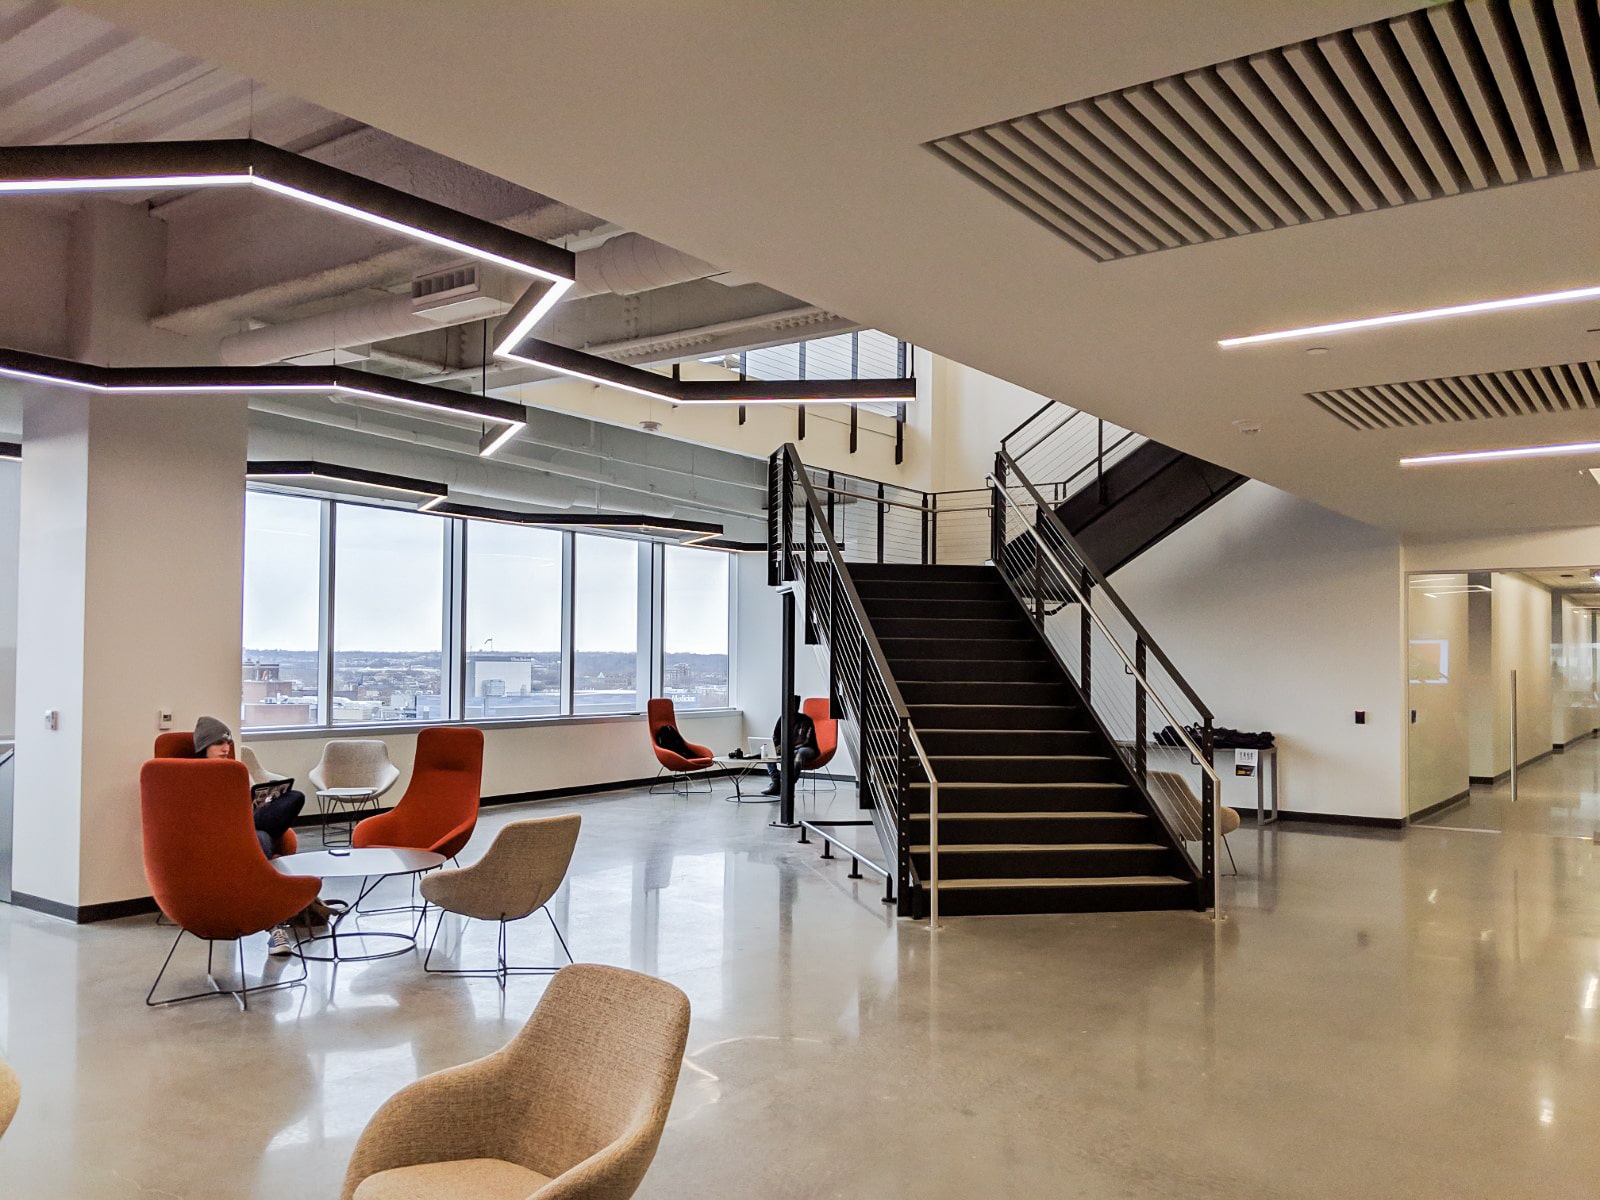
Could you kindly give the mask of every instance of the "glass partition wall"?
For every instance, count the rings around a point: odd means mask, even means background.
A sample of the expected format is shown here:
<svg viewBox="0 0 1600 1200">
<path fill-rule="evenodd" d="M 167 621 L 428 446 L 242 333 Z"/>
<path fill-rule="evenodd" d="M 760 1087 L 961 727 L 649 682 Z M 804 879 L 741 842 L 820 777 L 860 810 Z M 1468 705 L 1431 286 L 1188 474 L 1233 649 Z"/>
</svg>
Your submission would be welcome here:
<svg viewBox="0 0 1600 1200">
<path fill-rule="evenodd" d="M 669 695 L 681 709 L 731 706 L 731 579 L 728 553 L 615 537 L 467 520 L 312 498 L 251 491 L 246 502 L 242 727 L 247 730 L 464 721 L 476 723 L 640 712 L 651 695 Z"/>
</svg>

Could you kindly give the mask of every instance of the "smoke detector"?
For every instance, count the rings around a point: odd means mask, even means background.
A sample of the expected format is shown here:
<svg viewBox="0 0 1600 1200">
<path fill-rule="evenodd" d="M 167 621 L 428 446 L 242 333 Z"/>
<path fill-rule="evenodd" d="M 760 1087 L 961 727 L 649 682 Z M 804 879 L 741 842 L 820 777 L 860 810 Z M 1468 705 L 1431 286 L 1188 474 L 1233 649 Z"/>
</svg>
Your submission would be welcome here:
<svg viewBox="0 0 1600 1200">
<path fill-rule="evenodd" d="M 644 420 L 639 422 L 639 427 L 644 431 L 650 433 L 655 433 L 660 431 L 662 427 L 660 422 L 656 420 Z"/>
</svg>

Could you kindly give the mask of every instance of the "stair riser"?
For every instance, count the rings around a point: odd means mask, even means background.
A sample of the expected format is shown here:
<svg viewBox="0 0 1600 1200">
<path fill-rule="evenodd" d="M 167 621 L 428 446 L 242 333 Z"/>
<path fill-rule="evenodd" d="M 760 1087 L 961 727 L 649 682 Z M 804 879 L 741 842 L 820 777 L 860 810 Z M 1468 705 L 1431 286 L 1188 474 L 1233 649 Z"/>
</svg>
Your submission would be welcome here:
<svg viewBox="0 0 1600 1200">
<path fill-rule="evenodd" d="M 941 916 L 1148 911 L 1168 909 L 1194 909 L 1195 889 L 1191 886 L 1159 885 L 1120 885 L 1080 886 L 1057 889 L 1042 888 L 942 891 L 940 897 Z"/>
<path fill-rule="evenodd" d="M 1080 709 L 1065 705 L 1053 705 L 1034 707 L 1001 707 L 951 702 L 940 706 L 920 705 L 908 699 L 913 723 L 918 727 L 989 732 L 1023 729 L 1082 732 L 1087 724 L 1087 717 Z"/>
<path fill-rule="evenodd" d="M 990 639 L 979 642 L 964 638 L 944 639 L 930 637 L 918 638 L 896 638 L 880 637 L 880 644 L 891 663 L 899 661 L 969 661 L 974 660 L 1037 661 L 1045 652 L 1034 638 Z"/>
<path fill-rule="evenodd" d="M 968 853 L 942 850 L 940 854 L 940 874 L 942 880 L 981 878 L 1081 878 L 1172 874 L 1174 868 L 1171 852 L 1161 847 L 1135 850 L 1040 850 Z M 927 854 L 912 855 L 920 879 L 927 880 L 931 875 Z"/>
<path fill-rule="evenodd" d="M 893 674 L 902 687 L 908 682 L 925 681 L 956 682 L 1050 682 L 1059 680 L 1059 670 L 1053 662 L 1037 660 L 931 660 L 919 658 L 891 658 L 889 660 Z"/>
<path fill-rule="evenodd" d="M 990 582 L 998 578 L 995 568 L 979 565 L 953 565 L 932 567 L 916 565 L 851 563 L 848 570 L 855 582 L 906 582 L 911 583 Z"/>
<path fill-rule="evenodd" d="M 909 618 L 896 616 L 872 620 L 874 631 L 880 638 L 928 638 L 940 640 L 958 640 L 977 641 L 998 638 L 1016 638 L 1030 635 L 1031 627 L 1026 619 L 1019 614 L 1013 618 L 1002 620 L 953 620 Z"/>
<path fill-rule="evenodd" d="M 1110 784 L 1068 788 L 1060 787 L 1019 788 L 1002 784 L 972 788 L 940 787 L 940 813 L 983 813 L 1002 814 L 1020 812 L 1137 812 L 1138 797 L 1132 789 L 1122 785 Z M 914 784 L 911 791 L 913 808 L 926 808 L 926 789 Z"/>
<path fill-rule="evenodd" d="M 944 581 L 904 582 L 855 580 L 858 593 L 869 604 L 878 599 L 900 601 L 945 600 L 1009 600 L 1010 590 L 997 579 L 985 581 Z"/>
<path fill-rule="evenodd" d="M 954 844 L 977 843 L 1045 844 L 1056 845 L 1083 843 L 1123 843 L 1150 840 L 1150 819 L 1136 816 L 1091 818 L 1054 817 L 1045 819 L 1023 820 L 997 814 L 977 820 L 941 823 L 941 840 Z M 928 844 L 928 822 L 925 816 L 909 821 L 909 833 L 913 844 Z"/>
<path fill-rule="evenodd" d="M 1119 763 L 1101 758 L 1086 759 L 1009 757 L 959 758 L 934 757 L 934 772 L 941 783 L 996 782 L 997 787 L 1018 783 L 1094 783 L 1123 784 L 1126 780 Z"/>
<path fill-rule="evenodd" d="M 875 597 L 863 599 L 868 615 L 874 621 L 897 618 L 920 619 L 1012 619 L 1020 614 L 1015 602 L 1006 597 L 973 599 L 892 599 Z"/>
<path fill-rule="evenodd" d="M 976 756 L 1011 755 L 1025 756 L 1091 754 L 1104 752 L 1103 742 L 1097 734 L 1087 731 L 1064 731 L 1052 732 L 1005 730 L 958 731 L 918 729 L 928 754 L 936 757 L 957 755 Z"/>
<path fill-rule="evenodd" d="M 1071 705 L 1074 697 L 1068 685 L 1062 682 L 1030 683 L 902 682 L 899 687 L 907 705 L 943 704 L 1007 706 Z"/>
</svg>

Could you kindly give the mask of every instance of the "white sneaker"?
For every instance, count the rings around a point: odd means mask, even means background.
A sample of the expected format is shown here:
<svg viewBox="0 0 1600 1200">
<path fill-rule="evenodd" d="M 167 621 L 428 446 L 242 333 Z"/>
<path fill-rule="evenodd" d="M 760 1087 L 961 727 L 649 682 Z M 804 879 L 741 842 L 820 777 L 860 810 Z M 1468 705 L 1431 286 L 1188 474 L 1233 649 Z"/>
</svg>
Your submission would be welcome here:
<svg viewBox="0 0 1600 1200">
<path fill-rule="evenodd" d="M 269 934 L 268 953 L 273 956 L 290 956 L 293 952 L 294 946 L 292 937 L 287 927 L 279 926 L 272 929 Z"/>
</svg>

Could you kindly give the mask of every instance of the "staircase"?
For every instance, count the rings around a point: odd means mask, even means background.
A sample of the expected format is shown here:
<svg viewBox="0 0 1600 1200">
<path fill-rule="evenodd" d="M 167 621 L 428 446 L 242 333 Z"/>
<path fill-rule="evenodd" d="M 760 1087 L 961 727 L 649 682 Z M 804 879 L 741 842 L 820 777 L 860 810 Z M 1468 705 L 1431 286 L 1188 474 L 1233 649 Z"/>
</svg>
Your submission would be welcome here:
<svg viewBox="0 0 1600 1200">
<path fill-rule="evenodd" d="M 1145 441 L 1056 508 L 1057 515 L 1102 573 L 1108 576 L 1241 486 L 1248 477 L 1157 442 Z"/>
<path fill-rule="evenodd" d="M 1195 874 L 1110 741 L 997 570 L 988 566 L 849 564 L 849 573 L 940 784 L 940 905 L 945 914 L 1116 911 L 1203 907 Z M 906 798 L 910 859 L 923 894 L 912 910 L 923 913 L 929 876 L 929 785 L 912 776 Z"/>
</svg>

